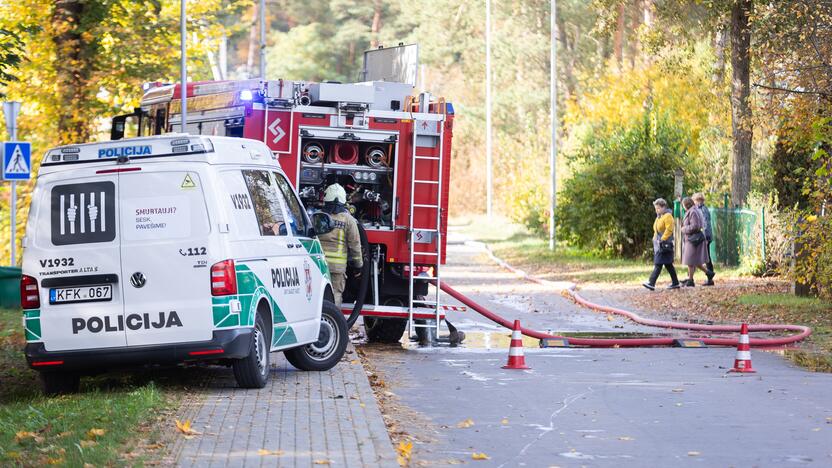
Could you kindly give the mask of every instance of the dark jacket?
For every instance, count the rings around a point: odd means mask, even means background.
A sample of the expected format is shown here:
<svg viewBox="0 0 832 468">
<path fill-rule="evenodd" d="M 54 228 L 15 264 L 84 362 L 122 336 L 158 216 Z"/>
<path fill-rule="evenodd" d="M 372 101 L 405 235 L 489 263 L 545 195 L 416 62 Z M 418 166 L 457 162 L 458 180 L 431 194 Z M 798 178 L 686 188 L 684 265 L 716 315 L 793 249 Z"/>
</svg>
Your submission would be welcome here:
<svg viewBox="0 0 832 468">
<path fill-rule="evenodd" d="M 696 205 L 698 209 L 702 212 L 705 220 L 705 226 L 704 231 L 706 238 L 709 242 L 713 240 L 712 232 L 711 215 L 708 208 L 703 204 L 701 205 Z"/>
</svg>

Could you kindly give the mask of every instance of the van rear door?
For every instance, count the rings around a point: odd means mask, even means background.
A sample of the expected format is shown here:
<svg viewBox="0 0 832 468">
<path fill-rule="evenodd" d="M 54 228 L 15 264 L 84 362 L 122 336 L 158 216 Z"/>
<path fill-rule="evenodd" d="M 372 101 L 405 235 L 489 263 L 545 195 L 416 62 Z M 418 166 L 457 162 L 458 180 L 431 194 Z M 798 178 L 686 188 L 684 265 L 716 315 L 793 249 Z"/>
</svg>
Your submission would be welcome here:
<svg viewBox="0 0 832 468">
<path fill-rule="evenodd" d="M 167 163 L 163 164 L 143 164 L 141 171 L 120 174 L 121 254 L 124 300 L 124 318 L 127 346 L 134 346 L 211 340 L 213 334 L 212 307 L 208 259 L 212 247 L 209 243 L 210 223 L 200 175 L 193 167 Z"/>
<path fill-rule="evenodd" d="M 39 311 L 38 326 L 32 333 L 31 341 L 43 341 L 47 351 L 76 350 L 125 346 L 126 338 L 123 328 L 123 298 L 121 290 L 121 279 L 118 222 L 118 178 L 116 174 L 100 174 L 101 168 L 83 167 L 41 176 L 34 194 L 29 226 L 30 243 L 25 256 L 24 273 L 35 276 L 40 284 L 41 307 Z"/>
</svg>

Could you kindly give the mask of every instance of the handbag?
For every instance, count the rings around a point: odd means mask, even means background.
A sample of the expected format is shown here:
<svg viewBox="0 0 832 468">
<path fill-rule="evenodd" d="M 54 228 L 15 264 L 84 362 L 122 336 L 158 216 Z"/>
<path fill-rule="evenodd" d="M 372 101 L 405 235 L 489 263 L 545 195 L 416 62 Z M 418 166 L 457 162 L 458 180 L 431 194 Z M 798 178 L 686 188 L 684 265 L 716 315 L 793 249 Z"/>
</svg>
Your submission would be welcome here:
<svg viewBox="0 0 832 468">
<path fill-rule="evenodd" d="M 659 242 L 659 252 L 662 253 L 666 253 L 673 252 L 674 250 L 673 240 L 665 240 Z"/>
<path fill-rule="evenodd" d="M 695 246 L 697 246 L 702 243 L 705 239 L 705 235 L 702 231 L 698 231 L 696 232 L 688 235 L 687 238 L 688 241 Z"/>
</svg>

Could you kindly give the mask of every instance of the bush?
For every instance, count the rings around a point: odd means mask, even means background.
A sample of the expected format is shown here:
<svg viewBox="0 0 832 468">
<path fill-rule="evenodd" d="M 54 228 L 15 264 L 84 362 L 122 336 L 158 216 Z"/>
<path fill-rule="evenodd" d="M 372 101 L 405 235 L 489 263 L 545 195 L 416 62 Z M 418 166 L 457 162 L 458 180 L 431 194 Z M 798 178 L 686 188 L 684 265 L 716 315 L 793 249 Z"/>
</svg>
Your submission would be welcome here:
<svg viewBox="0 0 832 468">
<path fill-rule="evenodd" d="M 573 167 L 573 177 L 565 181 L 559 196 L 557 223 L 561 235 L 580 247 L 607 251 L 624 256 L 635 257 L 642 255 L 651 248 L 652 226 L 655 216 L 651 202 L 660 196 L 671 202 L 674 180 L 673 173 L 677 167 L 685 169 L 685 186 L 699 186 L 698 170 L 686 161 L 686 149 L 691 136 L 686 129 L 663 116 L 647 113 L 644 117 L 609 133 L 589 133 L 568 160 Z"/>
</svg>

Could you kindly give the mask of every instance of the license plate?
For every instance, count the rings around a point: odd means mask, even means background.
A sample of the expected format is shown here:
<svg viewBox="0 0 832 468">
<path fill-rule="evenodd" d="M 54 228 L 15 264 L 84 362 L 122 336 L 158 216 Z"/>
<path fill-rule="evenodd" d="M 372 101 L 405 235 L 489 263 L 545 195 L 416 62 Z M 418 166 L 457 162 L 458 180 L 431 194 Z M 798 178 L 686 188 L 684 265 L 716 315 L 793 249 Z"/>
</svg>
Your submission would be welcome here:
<svg viewBox="0 0 832 468">
<path fill-rule="evenodd" d="M 92 286 L 62 288 L 50 288 L 50 304 L 103 301 L 110 301 L 112 298 L 112 285 L 94 285 Z"/>
</svg>

